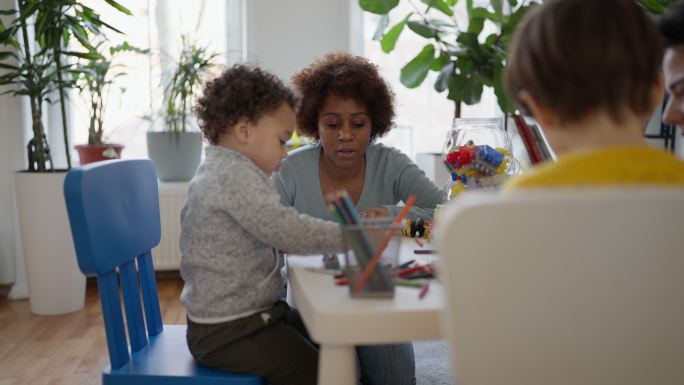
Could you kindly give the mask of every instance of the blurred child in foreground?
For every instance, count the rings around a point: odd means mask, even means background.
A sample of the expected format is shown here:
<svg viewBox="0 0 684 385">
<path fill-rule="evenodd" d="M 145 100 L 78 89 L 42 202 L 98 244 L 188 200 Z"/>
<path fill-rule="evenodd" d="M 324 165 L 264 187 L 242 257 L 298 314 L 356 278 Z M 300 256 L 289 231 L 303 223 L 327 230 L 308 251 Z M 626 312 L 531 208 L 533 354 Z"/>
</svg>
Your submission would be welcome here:
<svg viewBox="0 0 684 385">
<path fill-rule="evenodd" d="M 508 182 L 506 189 L 543 186 L 620 185 L 684 185 L 684 162 L 662 149 L 650 147 L 644 137 L 644 126 L 663 96 L 663 81 L 661 73 L 663 42 L 655 24 L 633 0 L 549 0 L 529 13 L 519 27 L 510 48 L 505 77 L 508 91 L 524 111 L 532 115 L 543 128 L 551 146 L 559 157 L 557 162 L 543 164 Z"/>
</svg>

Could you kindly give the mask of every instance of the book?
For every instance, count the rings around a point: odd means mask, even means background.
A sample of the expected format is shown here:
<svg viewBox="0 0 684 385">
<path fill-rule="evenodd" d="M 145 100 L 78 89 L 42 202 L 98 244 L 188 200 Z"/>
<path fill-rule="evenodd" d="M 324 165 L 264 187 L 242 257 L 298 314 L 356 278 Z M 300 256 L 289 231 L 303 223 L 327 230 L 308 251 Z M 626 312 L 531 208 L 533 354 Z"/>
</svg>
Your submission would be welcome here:
<svg viewBox="0 0 684 385">
<path fill-rule="evenodd" d="M 542 161 L 552 160 L 553 158 L 548 145 L 546 141 L 542 132 L 541 127 L 535 124 L 529 125 L 529 127 L 535 142 L 536 147 L 538 148 L 541 156 Z"/>
<path fill-rule="evenodd" d="M 521 138 L 524 144 L 528 154 L 531 164 L 533 165 L 542 161 L 542 156 L 541 151 L 534 137 L 529 125 L 525 121 L 524 117 L 514 113 L 513 118 Z"/>
</svg>

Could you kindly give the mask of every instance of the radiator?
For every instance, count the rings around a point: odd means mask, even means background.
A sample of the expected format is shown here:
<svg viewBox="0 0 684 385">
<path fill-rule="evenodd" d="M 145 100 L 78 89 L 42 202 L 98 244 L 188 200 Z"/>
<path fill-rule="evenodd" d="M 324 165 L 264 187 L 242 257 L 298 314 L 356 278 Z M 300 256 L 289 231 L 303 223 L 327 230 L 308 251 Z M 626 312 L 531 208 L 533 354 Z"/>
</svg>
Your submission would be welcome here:
<svg viewBox="0 0 684 385">
<path fill-rule="evenodd" d="M 161 237 L 160 244 L 152 250 L 155 271 L 167 270 L 174 270 L 179 269 L 181 256 L 179 247 L 180 231 L 180 212 L 183 204 L 186 198 L 188 185 L 186 182 L 159 182 L 159 195 L 161 230 Z"/>
</svg>

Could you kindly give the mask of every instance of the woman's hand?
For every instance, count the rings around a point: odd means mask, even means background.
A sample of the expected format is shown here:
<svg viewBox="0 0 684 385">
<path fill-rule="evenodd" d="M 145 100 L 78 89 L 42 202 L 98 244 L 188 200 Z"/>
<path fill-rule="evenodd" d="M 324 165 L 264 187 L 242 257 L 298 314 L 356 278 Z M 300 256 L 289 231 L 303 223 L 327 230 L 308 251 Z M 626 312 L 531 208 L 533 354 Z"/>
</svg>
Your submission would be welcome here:
<svg viewBox="0 0 684 385">
<path fill-rule="evenodd" d="M 387 208 L 383 207 L 380 207 L 376 208 L 372 208 L 361 212 L 360 215 L 363 218 L 386 217 L 389 216 L 389 211 Z"/>
</svg>

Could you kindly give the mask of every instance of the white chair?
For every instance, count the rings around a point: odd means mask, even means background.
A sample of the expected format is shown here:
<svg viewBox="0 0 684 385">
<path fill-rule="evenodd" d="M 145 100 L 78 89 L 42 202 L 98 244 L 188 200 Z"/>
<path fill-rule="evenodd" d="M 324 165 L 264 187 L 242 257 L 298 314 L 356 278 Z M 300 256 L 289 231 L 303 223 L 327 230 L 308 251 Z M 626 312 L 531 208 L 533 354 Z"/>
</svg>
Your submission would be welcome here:
<svg viewBox="0 0 684 385">
<path fill-rule="evenodd" d="M 459 385 L 607 385 L 684 384 L 684 189 L 662 189 L 576 190 L 554 189 L 521 191 L 505 194 L 477 192 L 460 196 L 441 213 L 437 236 L 441 256 L 440 274 L 445 286 L 446 307 L 443 327 L 452 351 L 452 362 Z"/>
</svg>

